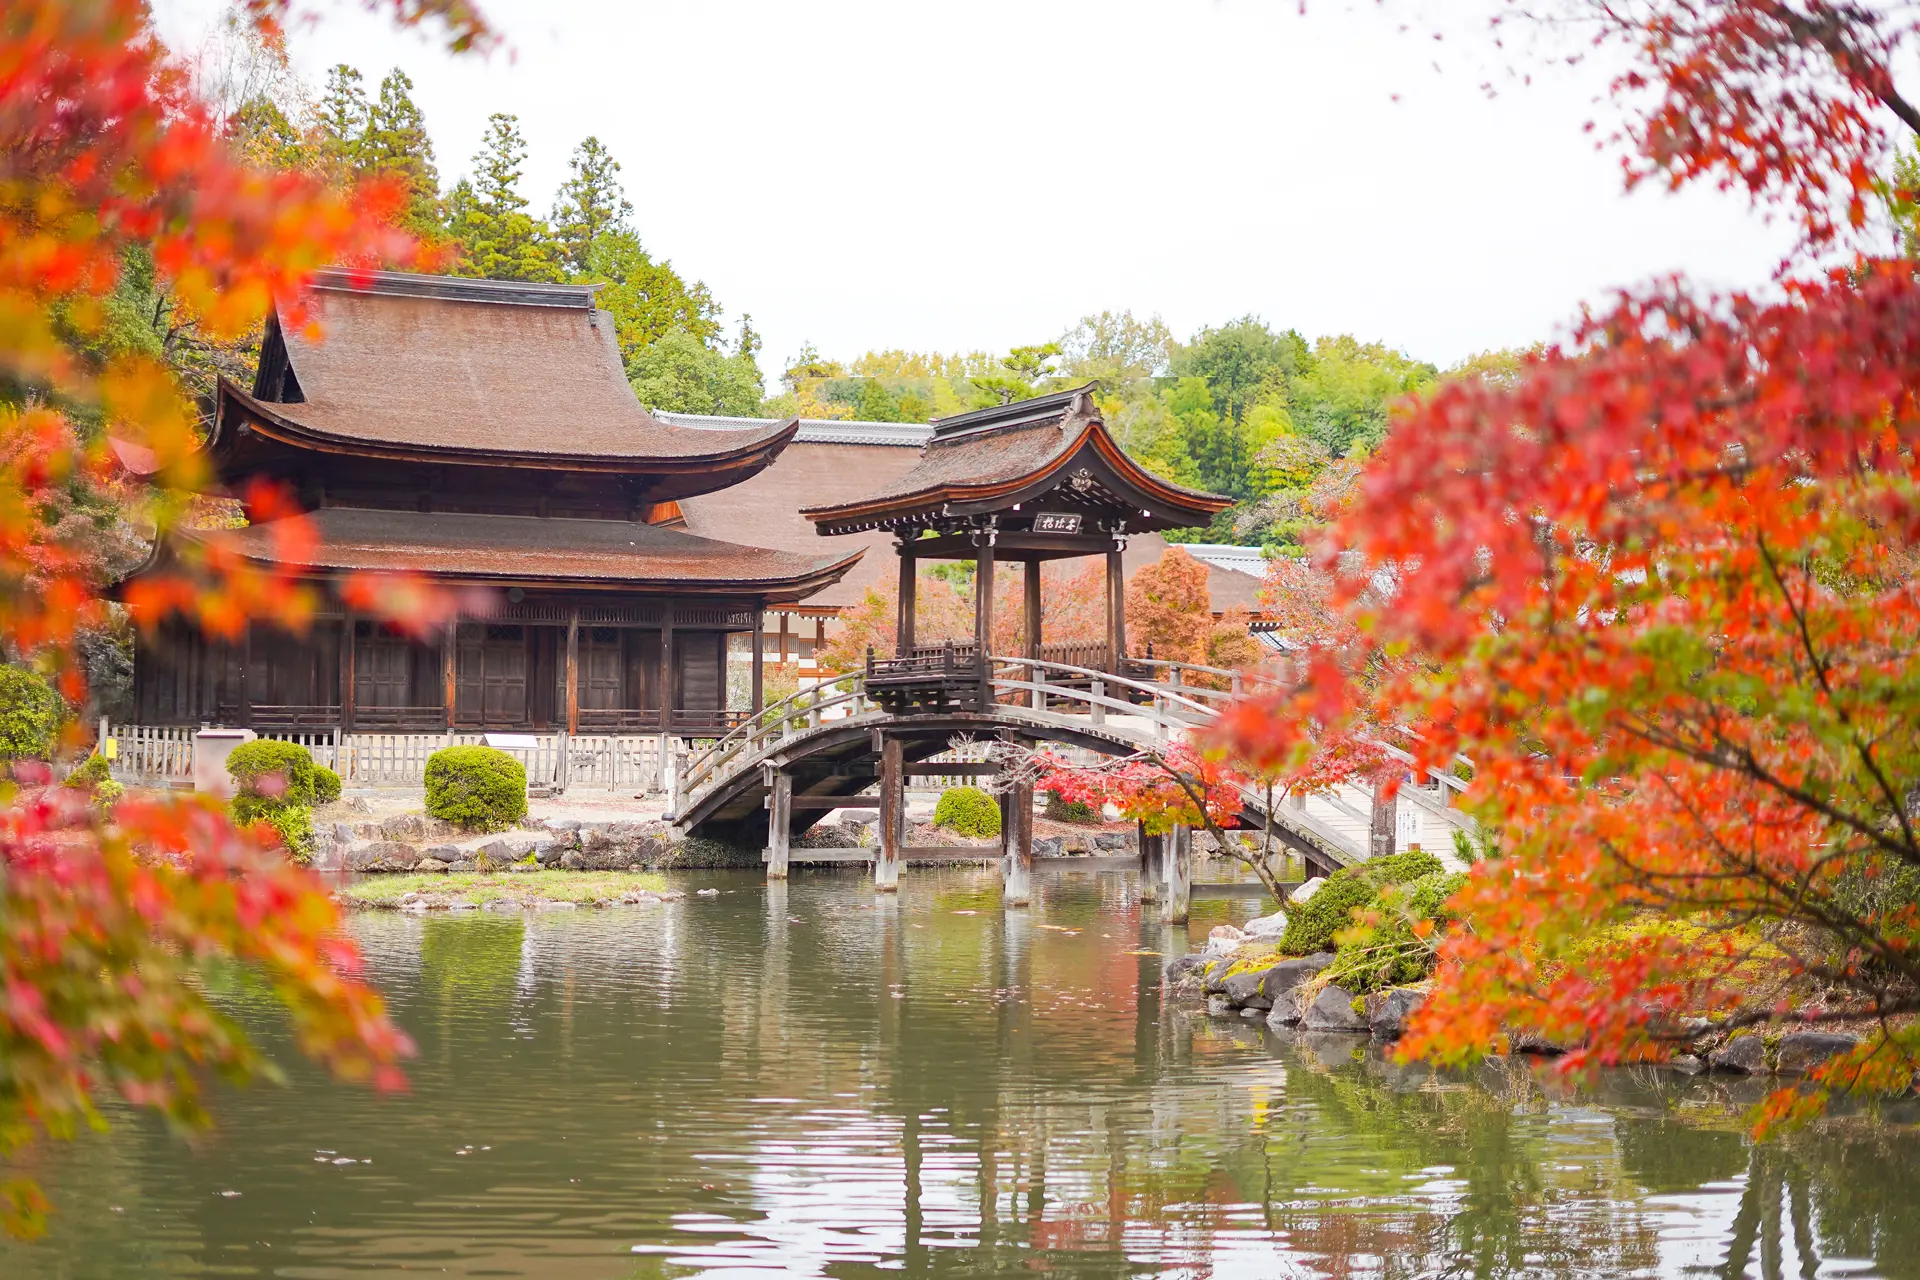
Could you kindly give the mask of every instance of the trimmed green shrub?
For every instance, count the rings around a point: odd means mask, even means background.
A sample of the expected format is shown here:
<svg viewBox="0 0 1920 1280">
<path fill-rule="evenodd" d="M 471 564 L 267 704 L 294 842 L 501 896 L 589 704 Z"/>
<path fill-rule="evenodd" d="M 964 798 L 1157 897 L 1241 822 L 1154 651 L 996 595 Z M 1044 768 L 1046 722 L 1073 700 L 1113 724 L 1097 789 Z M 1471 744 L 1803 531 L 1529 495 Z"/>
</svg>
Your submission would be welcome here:
<svg viewBox="0 0 1920 1280">
<path fill-rule="evenodd" d="M 432 816 L 475 831 L 497 831 L 510 827 L 527 813 L 525 766 L 510 753 L 484 746 L 454 746 L 441 749 L 430 757 L 425 770 L 426 812 Z"/>
<path fill-rule="evenodd" d="M 342 792 L 342 782 L 339 776 L 332 768 L 315 763 L 313 767 L 314 781 L 314 801 L 315 806 L 331 803 L 338 800 Z"/>
<path fill-rule="evenodd" d="M 0 664 L 0 760 L 51 759 L 57 733 L 66 716 L 65 703 L 47 680 L 32 670 L 11 664 Z"/>
<path fill-rule="evenodd" d="M 81 764 L 73 769 L 63 781 L 62 786 L 96 792 L 100 785 L 110 781 L 110 763 L 97 753 L 90 756 Z"/>
<path fill-rule="evenodd" d="M 115 803 L 125 795 L 125 786 L 109 777 L 97 784 L 92 790 L 90 803 L 97 809 L 104 811 L 110 810 Z"/>
<path fill-rule="evenodd" d="M 273 829 L 292 860 L 303 865 L 311 860 L 316 838 L 310 809 L 306 805 L 278 803 L 254 797 L 236 797 L 233 809 L 234 820 L 245 825 L 263 823 Z M 242 800 L 252 800 L 251 804 L 243 805 Z"/>
<path fill-rule="evenodd" d="M 1056 792 L 1048 791 L 1043 815 L 1050 820 L 1067 823 L 1095 824 L 1102 822 L 1102 815 L 1091 805 L 1082 801 L 1066 801 Z"/>
<path fill-rule="evenodd" d="M 267 739 L 257 739 L 236 746 L 228 757 L 226 769 L 236 781 L 238 794 L 249 794 L 290 804 L 309 805 L 314 802 L 316 789 L 315 766 L 307 750 L 297 744 Z M 268 779 L 279 779 L 278 785 Z"/>
<path fill-rule="evenodd" d="M 1286 954 L 1298 957 L 1332 949 L 1334 934 L 1350 926 L 1352 911 L 1372 903 L 1377 891 L 1351 867 L 1337 872 L 1304 904 L 1287 907 L 1287 924 L 1277 948 Z"/>
<path fill-rule="evenodd" d="M 991 837 L 1000 835 L 1002 824 L 998 803 L 986 792 L 977 787 L 961 786 L 946 789 L 937 801 L 934 817 L 935 825 L 966 837 Z"/>
<path fill-rule="evenodd" d="M 1362 993 L 1422 981 L 1432 973 L 1439 930 L 1425 940 L 1417 937 L 1412 926 L 1416 920 L 1431 920 L 1442 926 L 1456 917 L 1444 904 L 1467 881 L 1464 874 L 1436 871 L 1408 882 L 1383 888 L 1368 908 L 1379 915 L 1379 924 L 1366 933 L 1339 946 L 1334 963 L 1325 971 L 1328 979 L 1347 989 Z"/>
<path fill-rule="evenodd" d="M 1437 856 L 1421 850 L 1407 850 L 1372 859 L 1355 869 L 1371 885 L 1377 888 L 1404 883 L 1443 871 L 1444 867 Z"/>
</svg>

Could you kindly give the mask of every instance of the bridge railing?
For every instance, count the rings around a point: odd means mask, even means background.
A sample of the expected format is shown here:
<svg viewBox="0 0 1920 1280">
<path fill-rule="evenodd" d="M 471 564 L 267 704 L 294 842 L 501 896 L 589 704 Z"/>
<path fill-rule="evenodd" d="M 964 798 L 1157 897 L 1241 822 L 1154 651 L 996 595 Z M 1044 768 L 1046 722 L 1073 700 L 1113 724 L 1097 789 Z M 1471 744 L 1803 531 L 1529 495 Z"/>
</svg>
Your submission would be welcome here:
<svg viewBox="0 0 1920 1280">
<path fill-rule="evenodd" d="M 771 744 L 819 726 L 830 717 L 827 713 L 845 707 L 853 715 L 866 710 L 865 672 L 855 671 L 801 690 L 765 708 L 757 717 L 752 715 L 710 747 L 690 759 L 676 789 L 674 812 L 685 812 L 685 800 L 698 798 L 730 773 L 729 766 L 751 760 Z"/>
</svg>

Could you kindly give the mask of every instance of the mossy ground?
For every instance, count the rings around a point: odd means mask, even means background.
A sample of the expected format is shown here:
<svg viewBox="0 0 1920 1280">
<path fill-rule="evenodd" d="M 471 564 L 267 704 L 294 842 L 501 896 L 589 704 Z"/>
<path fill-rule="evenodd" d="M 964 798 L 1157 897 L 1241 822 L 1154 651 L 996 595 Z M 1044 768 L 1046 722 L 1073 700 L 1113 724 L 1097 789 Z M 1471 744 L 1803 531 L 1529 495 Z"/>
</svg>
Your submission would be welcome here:
<svg viewBox="0 0 1920 1280">
<path fill-rule="evenodd" d="M 567 902 L 585 905 L 597 902 L 617 902 L 625 895 L 641 891 L 659 892 L 666 887 L 664 876 L 644 871 L 585 872 L 546 870 L 514 873 L 460 872 L 373 876 L 348 886 L 339 894 L 349 907 L 368 909 L 396 909 L 411 893 L 448 905 L 463 904 L 482 906 L 492 902 Z"/>
</svg>

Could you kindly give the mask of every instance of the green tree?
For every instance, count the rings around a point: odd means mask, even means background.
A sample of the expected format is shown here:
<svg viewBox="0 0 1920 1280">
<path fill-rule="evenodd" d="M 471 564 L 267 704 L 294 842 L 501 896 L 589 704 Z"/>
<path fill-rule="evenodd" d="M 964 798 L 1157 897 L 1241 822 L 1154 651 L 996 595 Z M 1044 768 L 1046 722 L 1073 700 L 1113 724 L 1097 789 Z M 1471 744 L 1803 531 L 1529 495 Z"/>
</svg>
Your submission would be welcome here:
<svg viewBox="0 0 1920 1280">
<path fill-rule="evenodd" d="M 358 157 L 367 129 L 369 110 L 361 73 L 352 66 L 342 63 L 329 68 L 325 90 L 317 111 L 318 148 L 325 171 L 336 181 L 344 181 L 358 172 Z"/>
<path fill-rule="evenodd" d="M 445 235 L 444 217 L 439 195 L 438 175 L 423 113 L 411 96 L 413 84 L 406 74 L 396 67 L 382 81 L 377 99 L 367 111 L 365 132 L 354 157 L 354 169 L 358 176 L 396 178 L 405 182 L 409 191 L 409 205 L 400 225 L 412 234 L 431 241 Z"/>
<path fill-rule="evenodd" d="M 721 309 L 702 282 L 689 283 L 667 262 L 653 262 L 636 234 L 623 227 L 600 232 L 589 248 L 584 269 L 577 278 L 584 282 L 601 282 L 604 286 L 597 294 L 597 304 L 611 314 L 622 355 L 629 368 L 640 351 L 674 329 L 685 330 L 707 345 L 719 340 Z"/>
<path fill-rule="evenodd" d="M 621 168 L 595 136 L 588 136 L 576 149 L 569 162 L 570 176 L 561 186 L 551 220 L 562 257 L 571 271 L 582 273 L 589 271 L 593 245 L 605 233 L 628 228 L 632 207 L 617 176 Z"/>
<path fill-rule="evenodd" d="M 998 372 L 973 376 L 970 380 L 978 407 L 1004 405 L 1031 398 L 1044 392 L 1041 384 L 1053 375 L 1052 363 L 1060 354 L 1061 349 L 1055 342 L 1037 345 L 1015 347 L 999 362 Z"/>
<path fill-rule="evenodd" d="M 1314 345 L 1311 366 L 1291 384 L 1292 417 L 1298 433 L 1322 443 L 1336 456 L 1347 456 L 1358 446 L 1370 454 L 1385 440 L 1390 405 L 1403 397 L 1419 393 L 1438 381 L 1438 372 L 1432 365 L 1414 360 L 1379 343 L 1363 343 L 1350 336 L 1320 338 Z"/>
<path fill-rule="evenodd" d="M 640 401 L 650 408 L 664 411 L 751 417 L 757 413 L 764 394 L 764 382 L 751 350 L 742 349 L 732 354 L 713 348 L 685 328 L 676 327 L 640 350 L 628 361 L 628 376 Z"/>
<path fill-rule="evenodd" d="M 1306 341 L 1292 329 L 1277 334 L 1258 318 L 1248 315 L 1217 328 L 1203 328 L 1173 355 L 1168 370 L 1175 378 L 1196 377 L 1204 380 L 1213 399 L 1216 415 L 1238 426 L 1255 403 L 1284 395 L 1289 382 L 1311 362 Z"/>
<path fill-rule="evenodd" d="M 1165 374 L 1175 346 L 1171 331 L 1158 316 L 1140 322 L 1130 310 L 1117 313 L 1109 311 L 1087 316 L 1060 338 L 1061 372 L 1071 382 L 1099 381 L 1108 391 L 1122 384 Z"/>
<path fill-rule="evenodd" d="M 514 115 L 497 112 L 490 117 L 487 133 L 473 163 L 474 175 L 470 182 L 464 178 L 449 197 L 450 229 L 463 246 L 458 274 L 494 279 L 558 283 L 566 278 L 562 260 L 546 224 L 526 213 L 528 200 L 518 191 L 527 148 Z"/>
</svg>

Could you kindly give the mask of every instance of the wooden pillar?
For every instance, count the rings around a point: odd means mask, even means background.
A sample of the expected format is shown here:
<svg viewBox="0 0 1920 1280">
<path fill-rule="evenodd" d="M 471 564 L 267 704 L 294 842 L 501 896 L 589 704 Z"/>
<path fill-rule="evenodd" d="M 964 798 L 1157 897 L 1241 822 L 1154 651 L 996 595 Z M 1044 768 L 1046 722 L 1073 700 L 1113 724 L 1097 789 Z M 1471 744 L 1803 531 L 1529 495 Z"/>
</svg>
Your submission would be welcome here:
<svg viewBox="0 0 1920 1280">
<path fill-rule="evenodd" d="M 665 735 L 672 729 L 672 716 L 677 700 L 673 644 L 674 602 L 670 599 L 663 602 L 661 642 L 660 699 L 662 716 L 663 750 L 665 749 Z"/>
<path fill-rule="evenodd" d="M 1023 907 L 1029 905 L 1031 897 L 1033 834 L 1033 791 L 1030 783 L 1020 783 L 1009 789 L 1006 819 L 1007 845 L 1006 874 L 1003 902 L 1006 907 Z"/>
<path fill-rule="evenodd" d="M 1397 825 L 1398 793 L 1384 799 L 1380 799 L 1381 784 L 1375 783 L 1369 835 L 1369 858 L 1377 858 L 1394 854 L 1397 844 Z"/>
<path fill-rule="evenodd" d="M 765 612 L 763 608 L 755 611 L 752 638 L 751 665 L 751 709 L 756 718 L 764 708 L 764 642 Z"/>
<path fill-rule="evenodd" d="M 1137 827 L 1137 836 L 1140 852 L 1140 897 L 1143 904 L 1157 902 L 1163 877 L 1162 862 L 1163 836 L 1148 833 L 1143 822 Z"/>
<path fill-rule="evenodd" d="M 569 735 L 577 735 L 579 731 L 579 691 L 578 650 L 579 608 L 575 606 L 570 609 L 566 635 L 565 674 L 565 704 L 566 730 Z"/>
<path fill-rule="evenodd" d="M 244 626 L 240 658 L 239 687 L 237 695 L 239 727 L 251 727 L 252 695 L 252 670 L 254 659 L 254 625 L 249 621 Z"/>
<path fill-rule="evenodd" d="M 989 529 L 975 536 L 979 541 L 976 558 L 976 641 L 979 676 L 978 698 L 980 709 L 984 711 L 992 706 L 991 680 L 992 676 L 991 656 L 993 639 L 995 571 L 994 530 Z"/>
<path fill-rule="evenodd" d="M 451 734 L 456 724 L 458 639 L 458 620 L 449 621 L 442 634 L 442 677 L 445 720 L 445 727 Z"/>
<path fill-rule="evenodd" d="M 1041 563 L 1036 559 L 1027 562 L 1024 569 L 1024 598 L 1025 656 L 1038 661 L 1042 654 L 1042 616 Z"/>
<path fill-rule="evenodd" d="M 784 668 L 789 660 L 789 636 L 790 614 L 783 610 L 780 614 L 780 622 L 778 656 L 779 663 Z"/>
<path fill-rule="evenodd" d="M 909 654 L 916 645 L 917 584 L 917 559 L 903 549 L 900 558 L 899 598 L 897 626 L 897 654 L 901 656 Z"/>
<path fill-rule="evenodd" d="M 905 833 L 903 747 L 899 738 L 889 735 L 882 738 L 879 785 L 880 791 L 880 842 L 875 864 L 875 888 L 879 893 L 897 892 L 899 869 Z"/>
<path fill-rule="evenodd" d="M 1190 828 L 1176 825 L 1163 837 L 1162 854 L 1164 861 L 1163 893 L 1161 901 L 1163 923 L 1184 924 L 1188 922 L 1191 896 L 1192 832 Z"/>
<path fill-rule="evenodd" d="M 1121 551 L 1117 548 L 1107 552 L 1107 617 L 1109 672 L 1121 674 L 1126 654 L 1125 597 L 1124 571 Z"/>
<path fill-rule="evenodd" d="M 356 618 L 352 608 L 344 608 L 342 625 L 343 629 L 340 647 L 341 677 L 340 681 L 341 703 L 341 721 L 344 731 L 351 733 L 354 729 L 355 709 L 356 639 Z"/>
<path fill-rule="evenodd" d="M 769 880 L 784 880 L 788 878 L 792 791 L 792 775 L 784 770 L 777 770 L 772 773 L 769 799 L 767 876 Z"/>
</svg>

